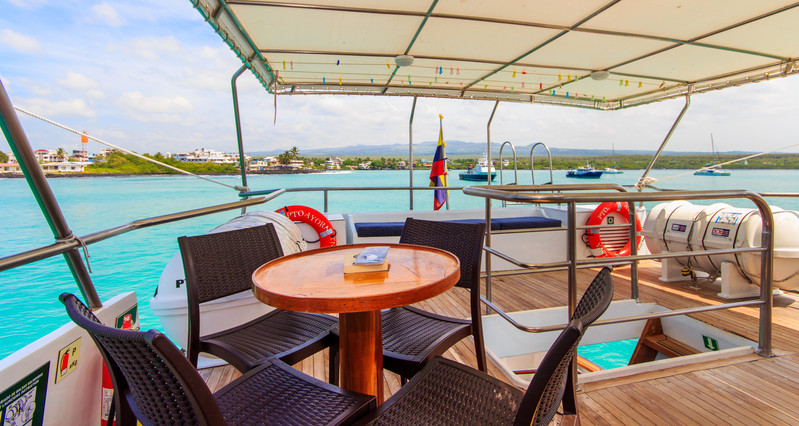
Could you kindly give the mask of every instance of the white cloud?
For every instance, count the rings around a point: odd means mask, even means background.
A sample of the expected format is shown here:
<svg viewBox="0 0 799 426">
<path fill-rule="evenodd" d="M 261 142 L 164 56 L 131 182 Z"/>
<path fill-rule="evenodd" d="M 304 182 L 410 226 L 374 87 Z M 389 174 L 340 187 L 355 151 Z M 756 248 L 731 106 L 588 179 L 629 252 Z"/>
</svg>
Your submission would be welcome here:
<svg viewBox="0 0 799 426">
<path fill-rule="evenodd" d="M 40 42 L 33 38 L 16 32 L 9 29 L 2 29 L 0 32 L 0 43 L 20 52 L 25 53 L 35 53 L 41 50 L 42 47 Z"/>
<path fill-rule="evenodd" d="M 92 79 L 82 74 L 77 73 L 72 71 L 67 71 L 65 78 L 58 81 L 59 84 L 70 89 L 81 90 L 85 90 L 94 89 L 99 87 L 98 83 Z"/>
<path fill-rule="evenodd" d="M 96 116 L 96 112 L 90 108 L 86 101 L 82 99 L 76 98 L 60 101 L 52 101 L 47 99 L 37 98 L 23 100 L 19 103 L 32 112 L 48 117 L 59 116 L 75 116 L 92 118 Z"/>
<path fill-rule="evenodd" d="M 120 107 L 130 113 L 133 118 L 140 121 L 175 122 L 180 121 L 180 114 L 190 112 L 194 110 L 194 106 L 189 100 L 182 96 L 146 96 L 140 92 L 127 92 L 122 94 L 117 102 Z"/>
<path fill-rule="evenodd" d="M 183 52 L 184 47 L 178 40 L 171 36 L 167 37 L 151 37 L 135 38 L 121 44 L 112 46 L 112 50 L 121 49 L 127 51 L 131 54 L 147 61 L 154 61 L 160 59 L 161 54 L 175 55 Z"/>
<path fill-rule="evenodd" d="M 93 14 L 93 18 L 111 27 L 119 27 L 127 23 L 120 15 L 114 7 L 107 3 L 103 2 L 92 6 L 91 11 Z"/>
<path fill-rule="evenodd" d="M 27 9 L 34 9 L 38 7 L 48 3 L 48 0 L 7 0 L 12 4 L 20 8 Z"/>
</svg>

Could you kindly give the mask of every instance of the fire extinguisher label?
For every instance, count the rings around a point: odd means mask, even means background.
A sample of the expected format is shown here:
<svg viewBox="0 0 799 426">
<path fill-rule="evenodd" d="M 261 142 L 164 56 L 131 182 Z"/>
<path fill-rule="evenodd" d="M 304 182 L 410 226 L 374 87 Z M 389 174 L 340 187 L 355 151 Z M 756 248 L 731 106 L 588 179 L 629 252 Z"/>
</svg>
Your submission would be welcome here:
<svg viewBox="0 0 799 426">
<path fill-rule="evenodd" d="M 115 321 L 115 327 L 122 329 L 129 329 L 138 330 L 138 305 L 135 305 L 117 317 Z"/>
<path fill-rule="evenodd" d="M 113 393 L 114 395 L 113 389 L 102 389 L 102 399 L 101 416 L 102 420 L 107 421 L 108 419 L 113 398 Z"/>
<path fill-rule="evenodd" d="M 58 362 L 55 374 L 55 383 L 59 383 L 59 381 L 63 379 L 71 373 L 78 367 L 78 363 L 80 352 L 81 338 L 77 339 L 59 351 L 57 360 Z"/>
</svg>

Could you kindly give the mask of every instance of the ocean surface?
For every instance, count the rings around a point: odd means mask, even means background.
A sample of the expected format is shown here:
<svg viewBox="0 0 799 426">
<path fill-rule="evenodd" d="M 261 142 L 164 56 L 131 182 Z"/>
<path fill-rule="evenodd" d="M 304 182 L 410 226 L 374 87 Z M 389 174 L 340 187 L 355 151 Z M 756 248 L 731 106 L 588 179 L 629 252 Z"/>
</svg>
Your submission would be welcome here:
<svg viewBox="0 0 799 426">
<path fill-rule="evenodd" d="M 71 229 L 80 236 L 140 219 L 240 200 L 235 190 L 186 176 L 157 176 L 153 177 L 97 177 L 48 179 Z M 137 291 L 142 329 L 161 328 L 158 319 L 152 315 L 149 305 L 163 267 L 178 250 L 176 238 L 183 235 L 201 234 L 238 215 L 240 210 L 231 211 L 131 232 L 89 246 L 92 277 L 101 299 L 106 300 L 121 291 Z M 79 292 L 61 255 L 53 258 L 0 273 L 0 359 L 61 326 L 68 320 L 57 296 L 63 292 Z M 24 179 L 0 179 L 0 257 L 6 256 L 50 244 L 53 237 Z M 254 190 L 308 187 L 325 187 L 408 186 L 409 171 L 339 171 L 301 175 L 257 175 L 248 177 L 249 187 Z M 658 183 L 660 188 L 709 190 L 718 189 L 746 189 L 759 192 L 799 192 L 799 170 L 757 171 L 735 171 L 728 177 L 683 176 Z M 330 192 L 328 211 L 341 213 L 352 212 L 409 210 L 409 191 L 378 192 L 374 191 Z M 285 194 L 253 210 L 275 210 L 286 205 L 301 204 L 323 211 L 323 196 L 321 192 Z M 565 171 L 555 171 L 555 183 L 600 182 L 634 184 L 642 172 L 629 170 L 619 175 L 605 175 L 599 180 L 585 181 L 565 178 Z M 484 199 L 467 196 L 459 190 L 450 190 L 450 209 L 484 208 Z M 432 192 L 414 191 L 414 209 L 432 211 Z M 799 210 L 799 199 L 773 199 L 772 204 L 786 209 Z M 419 170 L 414 173 L 414 186 L 427 186 L 429 171 Z M 664 178 L 686 172 L 681 170 L 654 170 L 649 175 Z M 518 172 L 519 184 L 531 184 L 530 170 Z M 451 171 L 450 186 L 468 186 L 467 182 L 458 180 L 456 176 L 460 171 Z M 240 184 L 239 177 L 211 177 L 232 185 Z M 549 182 L 548 172 L 536 172 L 536 184 Z M 754 207 L 750 202 L 734 200 L 727 203 L 741 207 Z M 505 184 L 513 182 L 513 173 L 506 170 L 503 175 Z"/>
</svg>

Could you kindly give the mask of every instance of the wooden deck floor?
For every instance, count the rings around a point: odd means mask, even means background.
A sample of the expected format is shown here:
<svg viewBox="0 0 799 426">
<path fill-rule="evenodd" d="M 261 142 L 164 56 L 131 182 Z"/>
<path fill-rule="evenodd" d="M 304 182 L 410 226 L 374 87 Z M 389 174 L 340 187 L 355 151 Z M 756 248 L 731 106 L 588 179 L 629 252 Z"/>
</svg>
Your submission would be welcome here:
<svg viewBox="0 0 799 426">
<path fill-rule="evenodd" d="M 799 296 L 794 292 L 774 297 L 773 338 L 774 357 L 768 358 L 752 355 L 582 385 L 578 398 L 581 421 L 585 424 L 631 424 L 654 425 L 698 424 L 799 424 L 799 302 Z M 493 283 L 493 301 L 507 312 L 566 305 L 566 273 L 543 273 L 495 277 Z M 681 283 L 662 283 L 657 278 L 660 273 L 659 262 L 643 263 L 639 270 L 640 298 L 642 302 L 653 302 L 672 309 L 723 303 L 716 295 L 718 288 L 708 285 L 693 288 Z M 744 307 L 692 315 L 697 319 L 757 342 L 758 322 L 758 307 Z M 418 304 L 422 308 L 454 317 L 468 317 L 468 297 L 465 291 L 455 289 L 443 295 Z M 211 389 L 216 390 L 240 375 L 230 367 L 220 367 L 200 371 Z M 327 355 L 326 350 L 294 366 L 304 372 L 324 380 L 327 376 Z M 452 348 L 445 356 L 468 365 L 476 366 L 472 340 L 465 339 Z M 615 299 L 628 299 L 630 295 L 629 268 L 618 268 L 614 271 Z M 385 389 L 387 397 L 399 389 L 401 383 L 396 375 L 386 371 Z M 596 272 L 589 270 L 579 271 L 580 295 Z M 499 369 L 489 362 L 489 373 L 505 381 Z"/>
</svg>

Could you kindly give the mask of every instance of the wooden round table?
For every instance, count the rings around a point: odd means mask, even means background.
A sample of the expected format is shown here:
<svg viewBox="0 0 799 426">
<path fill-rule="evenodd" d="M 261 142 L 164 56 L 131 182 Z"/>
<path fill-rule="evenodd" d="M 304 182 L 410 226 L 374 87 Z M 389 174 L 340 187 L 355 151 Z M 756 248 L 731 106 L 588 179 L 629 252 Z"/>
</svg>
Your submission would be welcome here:
<svg viewBox="0 0 799 426">
<path fill-rule="evenodd" d="M 339 314 L 340 342 L 340 375 L 342 388 L 376 396 L 378 404 L 383 402 L 382 335 L 380 310 L 415 303 L 438 295 L 453 287 L 460 277 L 460 266 L 458 258 L 450 252 L 429 247 L 403 244 L 356 244 L 330 247 L 302 252 L 278 258 L 258 268 L 253 274 L 253 293 L 260 301 L 280 309 L 306 312 Z M 364 248 L 371 246 L 390 246 L 386 260 L 390 266 L 388 271 L 343 274 L 345 260 L 350 260 Z"/>
</svg>

